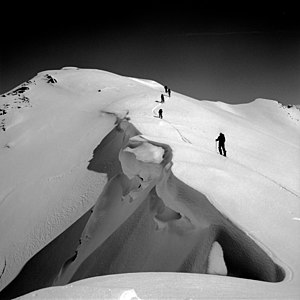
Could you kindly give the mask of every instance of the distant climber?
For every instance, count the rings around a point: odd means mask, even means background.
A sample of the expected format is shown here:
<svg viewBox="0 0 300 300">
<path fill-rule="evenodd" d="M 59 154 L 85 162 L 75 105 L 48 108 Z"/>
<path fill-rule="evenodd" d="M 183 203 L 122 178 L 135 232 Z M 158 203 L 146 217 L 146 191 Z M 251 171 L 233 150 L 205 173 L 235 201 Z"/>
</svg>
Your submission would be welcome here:
<svg viewBox="0 0 300 300">
<path fill-rule="evenodd" d="M 170 98 L 171 94 L 171 90 L 172 89 L 168 88 L 168 91 L 167 91 Z"/>
<path fill-rule="evenodd" d="M 165 95 L 161 94 L 161 103 L 164 103 L 164 96 Z"/>
<path fill-rule="evenodd" d="M 163 118 L 162 114 L 163 110 L 161 109 L 160 108 L 158 112 L 159 114 L 159 118 L 162 119 Z"/>
<path fill-rule="evenodd" d="M 218 137 L 215 141 L 218 141 L 219 142 L 219 146 L 218 147 L 220 155 L 222 155 L 226 157 L 225 142 L 225 137 L 223 133 L 220 133 Z"/>
<path fill-rule="evenodd" d="M 168 93 L 168 88 L 165 84 L 164 89 L 165 89 L 165 93 Z"/>
</svg>

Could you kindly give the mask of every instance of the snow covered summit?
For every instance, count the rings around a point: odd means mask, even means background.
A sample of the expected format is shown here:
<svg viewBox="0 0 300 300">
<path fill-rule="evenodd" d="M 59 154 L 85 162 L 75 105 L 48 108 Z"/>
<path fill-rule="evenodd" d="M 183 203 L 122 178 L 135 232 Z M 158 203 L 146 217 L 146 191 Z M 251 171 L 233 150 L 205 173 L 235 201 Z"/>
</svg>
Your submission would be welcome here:
<svg viewBox="0 0 300 300">
<path fill-rule="evenodd" d="M 259 99 L 247 104 L 231 105 L 220 102 L 199 101 L 172 91 L 171 97 L 165 94 L 163 85 L 153 81 L 126 77 L 103 71 L 68 67 L 63 69 L 42 72 L 27 82 L 0 97 L 0 283 L 0 297 L 16 297 L 44 287 L 49 288 L 34 293 L 39 296 L 62 295 L 61 288 L 52 286 L 72 283 L 70 293 L 80 293 L 89 298 L 95 290 L 107 298 L 118 298 L 127 291 L 142 299 L 150 298 L 215 297 L 299 297 L 300 270 L 298 261 L 300 206 L 300 111 L 296 106 L 286 107 L 273 100 Z M 218 154 L 215 140 L 221 131 L 226 135 L 227 158 Z M 158 109 L 163 109 L 163 119 L 158 118 Z M 166 102 L 160 103 L 162 93 Z M 157 280 L 163 281 L 164 285 L 158 285 Z M 95 288 L 86 290 L 82 286 Z"/>
</svg>

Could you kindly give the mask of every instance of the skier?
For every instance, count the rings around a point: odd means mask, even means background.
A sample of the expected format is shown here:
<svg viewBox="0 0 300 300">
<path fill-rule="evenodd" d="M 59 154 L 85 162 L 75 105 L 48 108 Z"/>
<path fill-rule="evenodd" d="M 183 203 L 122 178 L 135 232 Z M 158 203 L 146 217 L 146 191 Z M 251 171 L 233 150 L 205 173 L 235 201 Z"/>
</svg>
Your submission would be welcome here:
<svg viewBox="0 0 300 300">
<path fill-rule="evenodd" d="M 168 90 L 168 94 L 170 98 L 171 93 L 171 89 L 169 87 Z"/>
<path fill-rule="evenodd" d="M 164 103 L 164 96 L 165 95 L 161 94 L 161 103 Z"/>
<path fill-rule="evenodd" d="M 163 110 L 161 109 L 159 109 L 159 118 L 163 119 L 161 118 L 163 118 L 162 114 Z"/>
<path fill-rule="evenodd" d="M 222 155 L 226 157 L 225 142 L 225 137 L 223 133 L 220 133 L 218 137 L 215 141 L 218 141 L 219 142 L 219 146 L 218 147 L 220 155 Z"/>
<path fill-rule="evenodd" d="M 168 87 L 166 85 L 164 86 L 165 92 L 166 94 L 168 91 Z"/>
</svg>

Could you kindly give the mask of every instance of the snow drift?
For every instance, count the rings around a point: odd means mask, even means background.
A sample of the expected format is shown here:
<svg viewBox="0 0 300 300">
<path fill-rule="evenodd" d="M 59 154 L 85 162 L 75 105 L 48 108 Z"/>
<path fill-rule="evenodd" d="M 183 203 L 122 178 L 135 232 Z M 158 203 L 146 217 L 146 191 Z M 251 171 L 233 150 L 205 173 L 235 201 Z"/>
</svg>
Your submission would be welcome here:
<svg viewBox="0 0 300 300">
<path fill-rule="evenodd" d="M 300 214 L 299 199 L 300 192 L 299 151 L 299 110 L 295 106 L 285 107 L 274 101 L 260 99 L 248 104 L 234 106 L 219 102 L 198 101 L 173 92 L 164 104 L 157 103 L 164 86 L 153 81 L 124 77 L 102 71 L 66 68 L 61 70 L 44 72 L 12 91 L 2 95 L 1 178 L 0 222 L 1 252 L 0 260 L 2 297 L 15 297 L 41 288 L 67 284 L 86 278 L 99 276 L 100 288 L 104 294 L 106 275 L 125 273 L 131 279 L 129 289 L 119 290 L 112 297 L 129 291 L 143 298 L 150 297 L 142 282 L 135 279 L 143 272 L 151 283 L 156 275 L 166 282 L 179 275 L 183 284 L 189 284 L 194 297 L 219 297 L 212 284 L 218 284 L 230 294 L 237 296 L 236 286 L 248 290 L 248 297 L 267 294 L 271 297 L 283 295 L 297 296 L 299 282 L 297 252 L 299 241 L 295 238 L 299 232 L 297 220 Z M 214 140 L 220 131 L 226 134 L 228 159 L 216 154 Z M 166 288 L 150 296 L 164 298 L 180 295 L 180 291 L 174 293 Z M 113 287 L 116 281 L 124 281 L 124 275 L 114 275 L 108 280 Z M 207 287 L 204 294 L 197 293 L 196 282 Z M 155 118 L 160 107 L 164 108 L 164 120 Z M 253 279 L 254 289 L 248 286 L 249 279 Z M 176 289 L 186 289 L 182 283 Z M 212 279 L 206 274 L 217 275 Z M 186 273 L 198 273 L 192 277 Z"/>
</svg>

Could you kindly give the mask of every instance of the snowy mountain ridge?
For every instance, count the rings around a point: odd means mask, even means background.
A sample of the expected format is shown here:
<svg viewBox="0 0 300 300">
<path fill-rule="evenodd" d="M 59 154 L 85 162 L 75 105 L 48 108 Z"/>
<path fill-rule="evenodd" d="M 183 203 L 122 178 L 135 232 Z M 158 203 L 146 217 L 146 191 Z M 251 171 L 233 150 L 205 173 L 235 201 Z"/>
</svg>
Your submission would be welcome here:
<svg viewBox="0 0 300 300">
<path fill-rule="evenodd" d="M 65 284 L 88 277 L 122 273 L 149 272 L 146 281 L 153 282 L 153 276 L 164 276 L 162 272 L 178 272 L 184 282 L 189 281 L 191 297 L 220 297 L 210 283 L 219 284 L 229 293 L 236 296 L 236 286 L 247 290 L 250 296 L 265 295 L 266 290 L 270 297 L 299 296 L 299 264 L 297 257 L 300 209 L 299 165 L 300 135 L 299 125 L 300 113 L 296 106 L 286 107 L 273 100 L 259 99 L 247 104 L 231 105 L 220 102 L 199 101 L 172 91 L 171 97 L 165 96 L 165 103 L 160 103 L 160 95 L 164 93 L 163 86 L 155 81 L 126 77 L 103 71 L 68 67 L 61 70 L 45 71 L 1 97 L 0 110 L 1 133 L 0 140 L 1 185 L 0 194 L 0 282 L 3 295 L 13 295 L 12 291 L 25 283 L 33 288 L 21 291 L 19 295 L 39 288 Z M 137 287 L 132 280 L 130 285 L 141 298 L 179 297 L 187 290 L 180 284 L 174 295 L 167 287 L 159 291 L 153 287 L 151 294 L 142 282 Z M 228 158 L 222 157 L 217 152 L 215 140 L 220 131 L 225 133 Z M 24 279 L 24 274 L 37 267 L 43 280 L 36 278 Z M 51 247 L 60 252 L 65 249 L 58 261 L 48 254 Z M 252 290 L 248 288 L 249 281 L 237 281 L 234 277 L 255 279 Z M 196 281 L 202 281 L 202 296 L 197 291 Z M 157 118 L 158 108 L 163 108 L 163 119 Z M 212 281 L 203 274 L 218 274 Z M 270 286 L 261 281 L 281 282 Z M 99 283 L 107 277 L 100 276 Z M 199 273 L 192 277 L 188 273 Z"/>
</svg>

